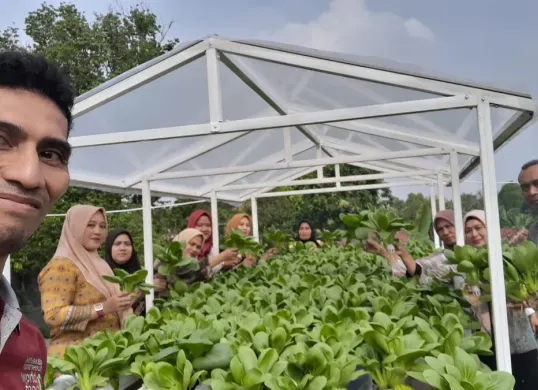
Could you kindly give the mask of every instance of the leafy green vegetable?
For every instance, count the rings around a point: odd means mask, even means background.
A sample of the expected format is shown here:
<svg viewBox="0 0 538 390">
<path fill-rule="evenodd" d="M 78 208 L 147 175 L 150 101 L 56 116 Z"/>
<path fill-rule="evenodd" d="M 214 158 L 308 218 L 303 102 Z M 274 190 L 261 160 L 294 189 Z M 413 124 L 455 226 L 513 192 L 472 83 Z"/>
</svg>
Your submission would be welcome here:
<svg viewBox="0 0 538 390">
<path fill-rule="evenodd" d="M 231 271 L 217 274 L 207 283 L 195 283 L 187 288 L 180 282 L 177 287 L 181 292 L 160 301 L 145 317 L 130 317 L 124 329 L 114 334 L 108 331 L 100 332 L 83 343 L 80 357 L 72 352 L 63 359 L 51 360 L 49 377 L 58 371 L 77 376 L 83 386 L 101 386 L 104 382 L 116 383 L 119 373 L 136 374 L 152 390 L 190 389 L 198 385 L 210 385 L 213 390 L 225 389 L 342 390 L 358 376 L 369 374 L 379 389 L 410 390 L 404 383 L 410 374 L 425 382 L 436 381 L 434 365 L 449 356 L 453 361 L 475 359 L 475 354 L 490 354 L 491 341 L 487 333 L 473 332 L 481 327 L 467 312 L 469 305 L 460 291 L 450 289 L 440 281 L 435 280 L 428 286 L 419 285 L 416 279 L 394 278 L 386 262 L 354 245 L 336 249 L 336 233 L 318 250 L 316 245 L 293 244 L 287 252 L 255 267 L 239 267 Z M 473 248 L 458 248 L 449 257 L 466 271 L 478 272 L 477 281 L 486 287 L 487 256 Z M 183 259 L 181 245 L 177 243 L 156 253 L 166 270 L 176 274 Z M 500 383 L 500 390 L 511 377 L 493 375 L 483 366 L 471 366 L 476 373 L 473 388 L 486 389 L 485 385 Z M 456 369 L 449 367 L 441 374 L 443 389 L 471 388 L 464 383 L 453 382 L 447 375 L 463 375 L 465 369 L 451 362 Z M 371 210 L 357 216 L 342 216 L 352 231 L 373 223 Z M 375 222 L 390 230 L 392 219 L 383 211 Z M 417 234 L 415 250 L 427 253 L 431 246 Z M 104 363 L 95 362 L 95 356 L 106 352 L 106 361 L 114 370 L 102 369 Z M 505 258 L 521 274 L 513 262 L 514 253 L 507 250 Z M 396 221 L 394 228 L 411 228 Z"/>
<path fill-rule="evenodd" d="M 197 260 L 189 257 L 184 257 L 184 242 L 173 241 L 166 248 L 158 245 L 154 245 L 153 248 L 154 257 L 159 260 L 161 264 L 158 269 L 159 274 L 166 276 L 180 276 L 190 272 L 199 270 L 200 266 Z"/>
<path fill-rule="evenodd" d="M 352 239 L 356 239 L 360 241 L 367 239 L 370 233 L 375 232 L 384 245 L 389 245 L 394 242 L 396 233 L 402 230 L 407 230 L 409 231 L 414 229 L 413 225 L 405 222 L 402 218 L 397 217 L 394 211 L 387 209 L 380 209 L 376 210 L 363 211 L 359 215 L 341 214 L 340 218 L 346 226 L 348 231 L 347 236 Z"/>
<path fill-rule="evenodd" d="M 123 291 L 127 291 L 131 293 L 131 295 L 135 295 L 137 291 L 141 291 L 145 294 L 150 294 L 150 289 L 154 287 L 153 285 L 145 283 L 148 272 L 147 270 L 139 270 L 131 274 L 120 268 L 113 269 L 115 276 L 103 275 L 102 278 L 112 283 L 119 284 L 120 289 Z"/>
<path fill-rule="evenodd" d="M 470 355 L 460 348 L 456 348 L 453 355 L 441 354 L 435 358 L 430 356 L 425 358 L 426 365 L 423 370 L 409 373 L 409 375 L 431 386 L 436 389 L 479 389 L 512 390 L 515 384 L 515 379 L 509 373 L 501 371 L 492 372 L 481 369 L 481 364 L 477 357 Z"/>
<path fill-rule="evenodd" d="M 225 248 L 233 248 L 238 249 L 240 253 L 244 255 L 250 253 L 256 257 L 260 256 L 263 252 L 263 248 L 255 239 L 251 237 L 245 236 L 241 230 L 237 229 L 233 229 L 233 231 L 222 238 L 221 244 Z"/>
</svg>

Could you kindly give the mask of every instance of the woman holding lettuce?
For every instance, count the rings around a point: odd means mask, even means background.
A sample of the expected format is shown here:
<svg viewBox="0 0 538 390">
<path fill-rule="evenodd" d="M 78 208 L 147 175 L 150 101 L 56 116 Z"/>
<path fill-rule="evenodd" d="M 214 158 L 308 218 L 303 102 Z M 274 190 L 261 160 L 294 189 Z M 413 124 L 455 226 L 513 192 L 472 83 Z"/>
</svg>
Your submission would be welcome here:
<svg viewBox="0 0 538 390">
<path fill-rule="evenodd" d="M 38 279 L 42 309 L 45 321 L 51 329 L 50 333 L 52 338 L 47 354 L 62 357 L 67 346 L 81 343 L 98 332 L 107 329 L 113 332 L 122 328 L 128 315 L 132 313 L 131 306 L 132 300 L 128 292 L 120 292 L 118 285 L 104 281 L 102 275 L 113 275 L 111 268 L 98 254 L 98 250 L 105 240 L 108 227 L 104 208 L 86 205 L 77 205 L 68 210 L 56 252 L 54 256 L 40 273 Z"/>
</svg>

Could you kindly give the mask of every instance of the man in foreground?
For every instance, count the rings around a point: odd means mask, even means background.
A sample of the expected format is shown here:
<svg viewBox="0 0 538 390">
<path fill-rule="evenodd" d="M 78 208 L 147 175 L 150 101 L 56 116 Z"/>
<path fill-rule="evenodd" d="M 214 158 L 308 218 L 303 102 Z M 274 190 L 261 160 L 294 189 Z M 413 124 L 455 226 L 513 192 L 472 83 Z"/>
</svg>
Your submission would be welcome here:
<svg viewBox="0 0 538 390">
<path fill-rule="evenodd" d="M 535 209 L 538 210 L 538 160 L 531 160 L 523 165 L 518 179 L 520 185 L 526 202 Z M 538 221 L 535 221 L 528 226 L 528 239 L 538 245 Z"/>
<path fill-rule="evenodd" d="M 53 205 L 66 191 L 69 183 L 68 162 L 71 152 L 67 139 L 72 120 L 71 115 L 75 94 L 69 83 L 56 66 L 43 59 L 27 54 L 3 51 L 0 55 L 0 267 L 2 271 L 10 254 L 24 247 L 32 233 L 37 229 Z M 42 389 L 47 362 L 45 341 L 39 330 L 21 314 L 15 294 L 6 279 L 2 278 L 0 285 L 0 389 Z"/>
</svg>

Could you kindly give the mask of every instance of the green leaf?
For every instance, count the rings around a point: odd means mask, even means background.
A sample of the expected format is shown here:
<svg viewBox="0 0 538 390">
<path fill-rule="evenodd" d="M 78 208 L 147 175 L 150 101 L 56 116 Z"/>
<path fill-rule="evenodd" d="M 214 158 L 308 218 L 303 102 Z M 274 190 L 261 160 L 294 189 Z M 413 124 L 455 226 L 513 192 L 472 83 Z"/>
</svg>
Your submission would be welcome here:
<svg viewBox="0 0 538 390">
<path fill-rule="evenodd" d="M 237 355 L 240 361 L 244 368 L 245 373 L 246 372 L 254 368 L 256 368 L 257 364 L 257 359 L 256 355 L 253 350 L 248 347 L 244 346 L 243 346 L 238 349 Z"/>
<path fill-rule="evenodd" d="M 168 388 L 178 386 L 181 382 L 181 378 L 179 372 L 171 364 L 164 362 L 159 362 L 155 364 L 154 372 L 157 380 L 161 385 L 161 387 Z"/>
<path fill-rule="evenodd" d="M 215 344 L 205 356 L 194 359 L 192 363 L 195 370 L 205 370 L 209 371 L 213 370 L 217 368 L 225 369 L 229 367 L 231 360 L 233 356 L 233 351 L 230 344 L 219 343 Z"/>
<path fill-rule="evenodd" d="M 258 363 L 257 366 L 261 371 L 263 373 L 268 373 L 276 363 L 277 362 L 279 357 L 277 351 L 274 349 L 265 349 L 260 355 L 258 359 Z"/>
<path fill-rule="evenodd" d="M 308 382 L 308 384 L 305 389 L 306 390 L 323 390 L 327 383 L 327 378 L 323 376 L 316 376 Z"/>
</svg>

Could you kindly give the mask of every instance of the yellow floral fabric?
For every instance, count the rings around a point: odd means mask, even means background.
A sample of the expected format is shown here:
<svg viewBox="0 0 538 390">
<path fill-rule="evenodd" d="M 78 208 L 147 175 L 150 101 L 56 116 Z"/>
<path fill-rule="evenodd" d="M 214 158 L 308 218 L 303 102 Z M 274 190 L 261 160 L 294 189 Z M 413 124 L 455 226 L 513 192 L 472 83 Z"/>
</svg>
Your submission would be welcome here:
<svg viewBox="0 0 538 390">
<path fill-rule="evenodd" d="M 80 270 L 71 259 L 63 257 L 54 257 L 39 274 L 38 280 L 41 297 L 41 304 L 45 321 L 50 328 L 51 341 L 48 351 L 49 356 L 63 357 L 66 347 L 72 344 L 80 344 L 87 338 L 102 330 L 107 329 L 114 332 L 120 329 L 120 320 L 117 314 L 108 314 L 101 318 L 90 320 L 96 303 L 103 303 L 106 299 L 104 295 L 86 281 Z"/>
</svg>

